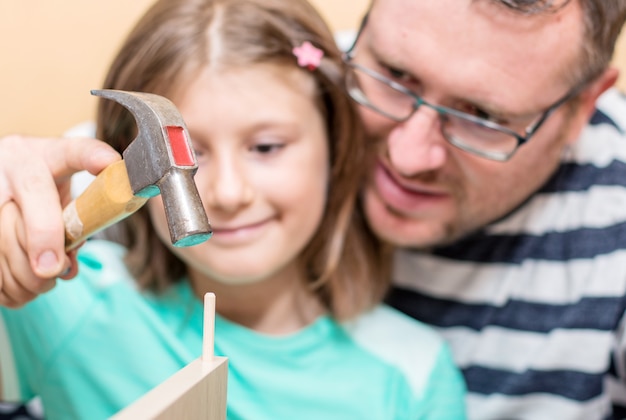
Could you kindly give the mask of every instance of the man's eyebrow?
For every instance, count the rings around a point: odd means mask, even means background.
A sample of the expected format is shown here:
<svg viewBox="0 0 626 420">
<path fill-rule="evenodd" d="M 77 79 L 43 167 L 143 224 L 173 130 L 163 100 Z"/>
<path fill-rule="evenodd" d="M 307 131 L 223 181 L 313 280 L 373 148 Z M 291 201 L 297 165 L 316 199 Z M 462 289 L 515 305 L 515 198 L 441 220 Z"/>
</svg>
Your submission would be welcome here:
<svg viewBox="0 0 626 420">
<path fill-rule="evenodd" d="M 451 100 L 450 104 L 443 105 L 455 109 L 454 104 L 466 104 L 474 107 L 496 119 L 511 121 L 529 121 L 541 114 L 544 109 L 534 110 L 525 110 L 513 111 L 508 108 L 484 99 L 455 96 L 453 91 L 449 96 Z M 357 51 L 362 48 L 370 56 L 372 61 L 386 67 L 392 68 L 404 72 L 409 77 L 421 83 L 421 78 L 407 68 L 400 60 L 389 57 L 387 49 L 383 48 L 379 48 L 378 44 L 371 42 L 371 36 L 365 36 L 362 43 L 359 44 Z M 435 104 L 439 106 L 444 104 Z"/>
<path fill-rule="evenodd" d="M 542 109 L 533 111 L 513 111 L 502 106 L 489 102 L 472 99 L 457 98 L 456 103 L 465 103 L 475 107 L 491 117 L 498 120 L 505 120 L 510 122 L 519 121 L 529 121 L 539 116 L 543 110 Z"/>
<path fill-rule="evenodd" d="M 525 120 L 533 118 L 538 113 L 535 111 L 512 111 L 508 108 L 488 100 L 482 99 L 475 96 L 472 97 L 468 96 L 462 97 L 455 94 L 455 92 L 451 92 L 447 95 L 449 99 L 447 104 L 443 104 L 436 103 L 436 105 L 442 105 L 454 109 L 456 105 L 460 104 L 472 106 L 481 111 L 496 119 L 517 120 Z M 387 67 L 403 72 L 412 80 L 414 80 L 418 83 L 423 83 L 423 80 L 416 73 L 409 70 L 399 61 L 394 62 L 380 56 L 371 49 L 372 60 L 381 65 Z"/>
<path fill-rule="evenodd" d="M 545 106 L 540 108 L 536 108 L 529 110 L 525 110 L 511 111 L 510 109 L 506 109 L 502 107 L 498 107 L 491 105 L 487 112 L 497 117 L 509 120 L 528 121 L 539 117 L 550 105 Z"/>
</svg>

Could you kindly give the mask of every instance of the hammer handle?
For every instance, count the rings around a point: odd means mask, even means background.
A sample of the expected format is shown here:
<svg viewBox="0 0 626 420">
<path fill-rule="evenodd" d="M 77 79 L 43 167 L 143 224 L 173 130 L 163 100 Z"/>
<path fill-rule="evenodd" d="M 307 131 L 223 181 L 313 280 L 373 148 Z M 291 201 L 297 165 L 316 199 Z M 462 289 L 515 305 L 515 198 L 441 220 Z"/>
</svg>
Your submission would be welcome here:
<svg viewBox="0 0 626 420">
<path fill-rule="evenodd" d="M 66 207 L 63 212 L 63 216 L 65 224 L 65 250 L 69 251 L 80 244 L 90 236 L 121 220 L 135 212 L 145 204 L 148 199 L 133 195 L 130 185 L 124 160 L 115 163 L 104 169 L 86 189 L 86 190 Z"/>
</svg>

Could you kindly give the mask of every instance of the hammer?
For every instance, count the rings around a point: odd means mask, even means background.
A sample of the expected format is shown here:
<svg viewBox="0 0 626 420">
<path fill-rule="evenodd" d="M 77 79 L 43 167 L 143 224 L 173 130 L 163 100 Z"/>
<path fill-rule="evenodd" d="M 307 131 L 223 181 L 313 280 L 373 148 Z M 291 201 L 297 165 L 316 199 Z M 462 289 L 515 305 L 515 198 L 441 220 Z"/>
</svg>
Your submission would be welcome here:
<svg viewBox="0 0 626 420">
<path fill-rule="evenodd" d="M 72 250 L 90 236 L 129 216 L 141 208 L 149 198 L 161 194 L 163 201 L 172 244 L 178 247 L 192 246 L 205 241 L 211 236 L 212 231 L 193 178 L 198 168 L 191 146 L 186 126 L 179 112 L 173 103 L 164 97 L 154 94 L 116 90 L 92 90 L 90 94 L 117 101 L 131 112 L 137 125 L 137 136 L 123 152 L 123 159 L 105 168 L 85 190 L 63 210 L 65 226 L 65 251 Z"/>
</svg>

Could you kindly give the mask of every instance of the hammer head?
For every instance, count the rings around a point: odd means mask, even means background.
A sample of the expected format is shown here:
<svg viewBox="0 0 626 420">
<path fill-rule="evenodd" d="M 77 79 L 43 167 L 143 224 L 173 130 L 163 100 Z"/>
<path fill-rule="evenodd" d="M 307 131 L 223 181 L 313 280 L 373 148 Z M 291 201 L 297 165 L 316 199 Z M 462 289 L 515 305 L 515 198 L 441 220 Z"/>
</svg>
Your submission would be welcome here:
<svg viewBox="0 0 626 420">
<path fill-rule="evenodd" d="M 91 90 L 92 94 L 118 102 L 131 112 L 135 119 L 137 127 L 137 136 L 124 151 L 123 155 L 131 188 L 135 195 L 147 198 L 161 194 L 164 204 L 171 240 L 174 246 L 189 246 L 198 244 L 208 239 L 212 232 L 193 177 L 197 170 L 197 164 L 190 142 L 186 126 L 178 110 L 172 102 L 162 96 L 146 93 L 115 90 Z"/>
</svg>

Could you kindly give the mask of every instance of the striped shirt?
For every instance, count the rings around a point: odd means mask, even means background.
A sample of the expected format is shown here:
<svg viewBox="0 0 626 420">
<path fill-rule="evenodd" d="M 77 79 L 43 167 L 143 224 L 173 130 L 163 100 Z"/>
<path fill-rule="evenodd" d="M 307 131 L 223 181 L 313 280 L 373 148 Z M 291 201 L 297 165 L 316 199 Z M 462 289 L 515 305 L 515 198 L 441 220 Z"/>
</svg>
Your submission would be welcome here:
<svg viewBox="0 0 626 420">
<path fill-rule="evenodd" d="M 474 419 L 585 419 L 626 418 L 626 338 L 623 332 L 626 294 L 626 99 L 614 89 L 601 96 L 594 116 L 577 143 L 564 154 L 561 165 L 551 179 L 521 207 L 505 218 L 454 244 L 428 253 L 407 249 L 398 252 L 394 264 L 394 288 L 389 297 L 389 303 L 415 318 L 437 327 L 451 345 L 455 360 L 462 369 L 468 385 L 468 415 Z"/>
</svg>

